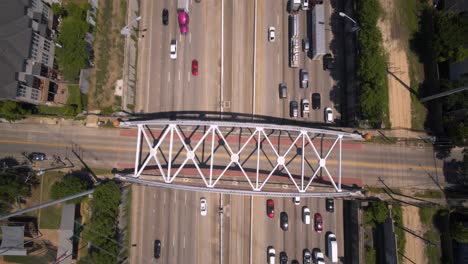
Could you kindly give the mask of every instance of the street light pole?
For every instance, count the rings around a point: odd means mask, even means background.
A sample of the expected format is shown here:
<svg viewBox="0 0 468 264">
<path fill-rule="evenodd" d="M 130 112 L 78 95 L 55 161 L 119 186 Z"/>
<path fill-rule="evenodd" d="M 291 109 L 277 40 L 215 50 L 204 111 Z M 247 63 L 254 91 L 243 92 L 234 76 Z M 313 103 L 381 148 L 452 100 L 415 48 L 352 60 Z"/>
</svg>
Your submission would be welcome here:
<svg viewBox="0 0 468 264">
<path fill-rule="evenodd" d="M 122 35 L 129 36 L 131 34 L 130 29 L 129 27 L 134 23 L 140 20 L 141 20 L 141 18 L 143 17 L 139 16 L 137 17 L 126 25 L 126 26 L 123 27 L 120 32 Z"/>
<path fill-rule="evenodd" d="M 342 17 L 349 19 L 354 25 L 352 29 L 351 28 L 351 32 L 355 32 L 355 31 L 359 30 L 359 27 L 357 22 L 349 16 L 343 12 L 339 12 L 339 15 Z"/>
</svg>

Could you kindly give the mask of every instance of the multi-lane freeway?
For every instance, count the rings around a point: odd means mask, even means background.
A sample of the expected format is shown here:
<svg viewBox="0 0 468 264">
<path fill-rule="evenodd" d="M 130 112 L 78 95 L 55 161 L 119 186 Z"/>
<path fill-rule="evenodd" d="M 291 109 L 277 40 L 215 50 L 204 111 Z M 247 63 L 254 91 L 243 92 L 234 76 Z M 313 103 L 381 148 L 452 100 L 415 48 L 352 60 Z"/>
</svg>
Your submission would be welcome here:
<svg viewBox="0 0 468 264">
<path fill-rule="evenodd" d="M 335 54 L 336 64 L 332 72 L 323 69 L 322 59 L 313 60 L 301 50 L 298 68 L 289 68 L 288 63 L 289 59 L 288 16 L 286 0 L 226 1 L 202 1 L 198 3 L 191 1 L 190 8 L 189 32 L 186 36 L 179 33 L 176 1 L 143 1 L 141 27 L 147 29 L 144 37 L 139 40 L 139 71 L 137 98 L 137 111 L 149 113 L 171 111 L 217 111 L 255 114 L 276 117 L 289 117 L 289 104 L 291 100 L 311 99 L 312 93 L 321 93 L 321 109 L 312 111 L 309 117 L 303 118 L 299 115 L 298 119 L 311 121 L 324 122 L 324 107 L 333 107 L 335 120 L 339 121 L 340 87 L 336 84 L 341 77 L 341 54 Z M 342 36 L 342 28 L 331 26 L 337 23 L 329 20 L 334 10 L 329 1 L 324 1 L 325 17 L 325 39 L 327 51 L 331 51 Z M 302 10 L 299 14 L 299 25 L 300 40 L 311 36 L 310 13 Z M 306 69 L 310 74 L 309 89 L 299 89 L 299 69 Z M 178 40 L 178 52 L 176 61 L 169 58 L 169 46 L 172 39 Z M 278 90 L 280 83 L 286 83 L 288 91 L 288 98 L 280 99 Z M 161 16 L 164 7 L 169 10 L 169 26 L 162 25 Z M 191 74 L 191 60 L 198 60 L 200 73 L 196 76 Z M 276 41 L 268 42 L 268 27 L 276 27 Z"/>
</svg>

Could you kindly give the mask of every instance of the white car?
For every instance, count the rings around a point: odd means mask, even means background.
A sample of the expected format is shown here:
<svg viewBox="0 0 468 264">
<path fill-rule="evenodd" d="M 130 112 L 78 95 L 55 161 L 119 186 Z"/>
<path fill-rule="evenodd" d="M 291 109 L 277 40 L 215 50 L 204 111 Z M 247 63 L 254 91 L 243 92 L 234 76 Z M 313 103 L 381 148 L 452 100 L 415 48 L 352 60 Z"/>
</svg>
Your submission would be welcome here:
<svg viewBox="0 0 468 264">
<path fill-rule="evenodd" d="M 333 123 L 333 111 L 330 107 L 326 107 L 325 110 L 325 119 L 326 123 Z"/>
<path fill-rule="evenodd" d="M 268 34 L 268 39 L 270 42 L 274 42 L 275 40 L 275 27 L 269 27 Z"/>
<path fill-rule="evenodd" d="M 324 256 L 322 252 L 319 251 L 321 250 L 317 250 L 312 253 L 314 253 L 313 260 L 314 258 L 314 263 L 319 264 L 325 264 Z"/>
<path fill-rule="evenodd" d="M 206 216 L 207 214 L 207 202 L 205 198 L 203 196 L 200 200 L 200 212 L 202 216 Z"/>
<path fill-rule="evenodd" d="M 309 0 L 303 0 L 302 5 L 302 10 L 308 10 L 309 8 Z"/>
<path fill-rule="evenodd" d="M 172 41 L 171 39 L 170 48 L 170 58 L 175 60 L 176 58 L 177 60 L 177 40 L 173 39 Z"/>
<path fill-rule="evenodd" d="M 305 225 L 306 224 L 310 224 L 310 217 L 311 219 L 310 213 L 310 209 L 308 207 L 304 206 L 303 209 L 302 215 L 302 219 Z"/>
<path fill-rule="evenodd" d="M 295 205 L 299 205 L 300 203 L 300 197 L 293 197 L 293 202 Z"/>
<path fill-rule="evenodd" d="M 274 264 L 275 262 L 275 249 L 271 246 L 269 246 L 267 250 L 268 259 L 268 263 L 270 264 Z"/>
</svg>

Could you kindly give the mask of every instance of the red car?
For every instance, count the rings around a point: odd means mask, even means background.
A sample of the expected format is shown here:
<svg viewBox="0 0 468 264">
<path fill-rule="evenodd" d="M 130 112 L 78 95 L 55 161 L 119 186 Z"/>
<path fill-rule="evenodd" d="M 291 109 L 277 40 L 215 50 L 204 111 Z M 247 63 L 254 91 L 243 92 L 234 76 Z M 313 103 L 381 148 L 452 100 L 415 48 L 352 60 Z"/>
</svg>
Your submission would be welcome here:
<svg viewBox="0 0 468 264">
<path fill-rule="evenodd" d="M 272 199 L 268 199 L 266 203 L 266 208 L 268 217 L 273 218 L 274 218 L 274 201 Z"/>
<path fill-rule="evenodd" d="M 323 222 L 321 214 L 317 213 L 314 216 L 314 228 L 316 232 L 321 233 L 323 229 Z"/>
<path fill-rule="evenodd" d="M 193 60 L 192 63 L 192 74 L 195 76 L 199 75 L 198 74 L 198 62 L 197 60 Z"/>
</svg>

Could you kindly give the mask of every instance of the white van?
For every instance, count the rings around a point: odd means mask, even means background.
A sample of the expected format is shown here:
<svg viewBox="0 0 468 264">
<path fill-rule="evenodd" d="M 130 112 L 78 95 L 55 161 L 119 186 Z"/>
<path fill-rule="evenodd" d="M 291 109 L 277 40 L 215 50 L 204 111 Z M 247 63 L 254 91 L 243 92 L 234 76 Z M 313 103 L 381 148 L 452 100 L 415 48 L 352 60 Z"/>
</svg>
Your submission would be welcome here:
<svg viewBox="0 0 468 264">
<path fill-rule="evenodd" d="M 328 257 L 332 263 L 338 263 L 338 251 L 336 238 L 335 234 L 331 233 L 327 235 L 327 253 Z"/>
</svg>

